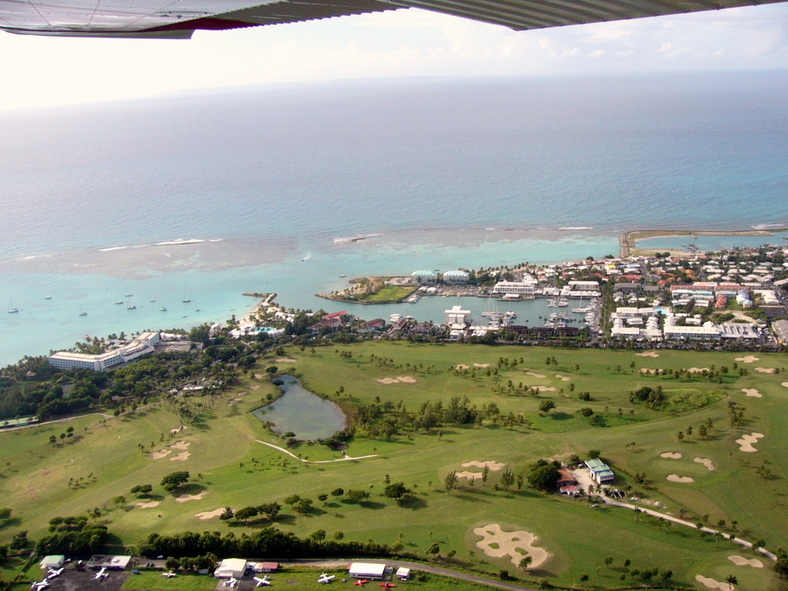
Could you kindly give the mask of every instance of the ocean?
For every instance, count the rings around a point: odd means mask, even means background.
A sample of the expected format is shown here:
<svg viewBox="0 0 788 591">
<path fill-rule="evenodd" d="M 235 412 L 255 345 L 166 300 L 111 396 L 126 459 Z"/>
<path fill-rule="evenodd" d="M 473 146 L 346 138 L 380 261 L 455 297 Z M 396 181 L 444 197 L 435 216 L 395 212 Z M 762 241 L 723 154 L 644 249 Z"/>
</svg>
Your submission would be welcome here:
<svg viewBox="0 0 788 591">
<path fill-rule="evenodd" d="M 0 208 L 3 212 L 0 245 L 0 303 L 20 312 L 0 315 L 0 364 L 67 346 L 84 337 L 155 328 L 183 327 L 245 314 L 256 301 L 241 295 L 244 291 L 275 292 L 285 307 L 345 309 L 366 318 L 385 317 L 394 311 L 440 321 L 446 300 L 425 298 L 411 307 L 341 306 L 315 297 L 314 293 L 340 289 L 348 278 L 369 274 L 404 274 L 423 268 L 444 270 L 529 262 L 552 263 L 618 253 L 618 232 L 639 228 L 740 229 L 788 226 L 788 76 L 784 70 L 740 73 L 469 79 L 413 79 L 290 85 L 38 111 L 0 113 Z M 764 238 L 719 238 L 710 245 L 762 244 Z M 538 312 L 522 307 L 524 318 Z"/>
</svg>

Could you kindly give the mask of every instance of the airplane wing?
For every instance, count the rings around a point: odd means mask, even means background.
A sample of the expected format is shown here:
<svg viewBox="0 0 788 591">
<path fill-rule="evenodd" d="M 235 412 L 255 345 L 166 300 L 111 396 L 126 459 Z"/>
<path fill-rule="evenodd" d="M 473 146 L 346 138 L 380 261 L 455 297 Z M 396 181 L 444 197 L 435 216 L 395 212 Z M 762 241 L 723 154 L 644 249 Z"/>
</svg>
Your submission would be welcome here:
<svg viewBox="0 0 788 591">
<path fill-rule="evenodd" d="M 93 37 L 168 38 L 189 38 L 195 30 L 221 30 L 257 26 L 289 23 L 406 8 L 418 8 L 508 27 L 517 30 L 537 29 L 569 25 L 620 20 L 780 2 L 785 0 L 0 0 L 0 30 L 22 34 Z"/>
</svg>

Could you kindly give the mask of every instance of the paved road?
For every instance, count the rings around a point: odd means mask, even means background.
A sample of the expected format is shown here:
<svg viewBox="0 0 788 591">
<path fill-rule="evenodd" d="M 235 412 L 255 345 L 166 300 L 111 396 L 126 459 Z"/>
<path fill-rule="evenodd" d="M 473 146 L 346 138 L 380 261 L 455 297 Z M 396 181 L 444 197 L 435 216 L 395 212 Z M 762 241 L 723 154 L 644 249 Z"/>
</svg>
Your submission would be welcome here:
<svg viewBox="0 0 788 591">
<path fill-rule="evenodd" d="M 535 589 L 512 582 L 507 582 L 436 566 L 421 563 L 398 560 L 390 560 L 363 558 L 357 559 L 336 559 L 332 560 L 318 559 L 307 559 L 287 560 L 281 561 L 285 564 L 308 564 L 313 566 L 329 568 L 341 568 L 346 566 L 354 560 L 378 564 L 386 564 L 395 568 L 403 567 L 438 575 L 471 582 L 478 584 L 511 591 L 536 591 Z"/>
</svg>

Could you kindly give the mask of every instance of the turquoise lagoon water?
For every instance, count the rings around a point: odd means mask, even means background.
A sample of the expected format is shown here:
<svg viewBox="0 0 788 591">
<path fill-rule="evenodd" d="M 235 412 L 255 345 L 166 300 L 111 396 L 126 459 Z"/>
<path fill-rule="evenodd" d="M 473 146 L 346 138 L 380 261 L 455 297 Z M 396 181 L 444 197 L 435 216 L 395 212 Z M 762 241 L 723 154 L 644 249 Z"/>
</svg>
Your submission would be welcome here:
<svg viewBox="0 0 788 591">
<path fill-rule="evenodd" d="M 340 305 L 314 297 L 315 293 L 342 289 L 348 276 L 408 274 L 422 268 L 445 270 L 530 262 L 553 263 L 618 253 L 618 233 L 636 228 L 727 229 L 788 225 L 788 102 L 788 76 L 773 72 L 682 75 L 454 80 L 396 80 L 269 87 L 241 93 L 172 98 L 0 115 L 3 136 L 0 142 L 0 306 L 20 308 L 17 314 L 0 314 L 0 364 L 71 345 L 85 336 L 194 325 L 244 314 L 256 303 L 242 292 L 276 292 L 285 307 L 349 311 L 368 319 L 401 313 L 439 322 L 448 299 L 423 298 L 417 305 L 383 307 Z M 541 315 L 536 302 L 522 302 L 519 320 Z M 152 246 L 178 239 L 202 239 L 199 244 Z M 475 312 L 486 309 L 487 302 L 462 302 Z M 710 237 L 711 248 L 729 239 Z"/>
</svg>

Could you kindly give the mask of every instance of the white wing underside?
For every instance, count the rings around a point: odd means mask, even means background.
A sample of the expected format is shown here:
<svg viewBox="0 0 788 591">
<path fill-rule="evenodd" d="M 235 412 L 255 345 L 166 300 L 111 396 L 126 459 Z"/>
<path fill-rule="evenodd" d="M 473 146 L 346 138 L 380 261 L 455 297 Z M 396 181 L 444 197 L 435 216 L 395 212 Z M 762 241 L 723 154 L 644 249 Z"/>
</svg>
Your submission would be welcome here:
<svg viewBox="0 0 788 591">
<path fill-rule="evenodd" d="M 612 21 L 770 3 L 784 0 L 475 0 L 239 0 L 0 0 L 0 29 L 21 34 L 158 38 L 189 38 L 195 29 L 219 30 L 254 26 L 280 24 L 406 8 L 418 8 L 508 27 L 517 30 L 537 29 L 577 24 Z"/>
</svg>

